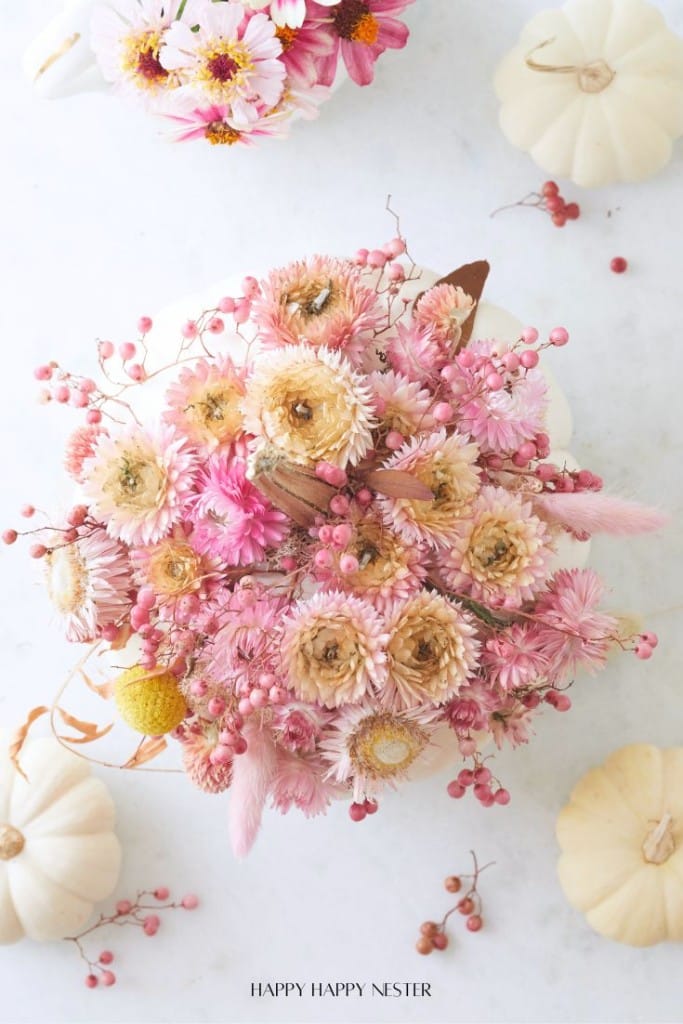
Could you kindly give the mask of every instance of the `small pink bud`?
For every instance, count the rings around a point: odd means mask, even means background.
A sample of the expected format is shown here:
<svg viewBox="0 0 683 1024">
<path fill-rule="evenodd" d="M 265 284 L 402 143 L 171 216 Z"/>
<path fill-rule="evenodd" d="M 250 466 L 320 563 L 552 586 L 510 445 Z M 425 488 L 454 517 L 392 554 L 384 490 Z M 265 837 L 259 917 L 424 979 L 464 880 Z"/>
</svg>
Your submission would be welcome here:
<svg viewBox="0 0 683 1024">
<path fill-rule="evenodd" d="M 246 752 L 248 748 L 248 744 L 246 740 L 243 736 L 238 736 L 233 743 L 233 747 L 235 755 L 242 755 Z"/>
<path fill-rule="evenodd" d="M 112 963 L 114 959 L 114 956 L 112 952 L 108 950 L 105 950 L 100 953 L 99 960 L 100 964 L 108 965 Z"/>
<path fill-rule="evenodd" d="M 388 271 L 388 276 L 391 281 L 396 282 L 403 282 L 406 276 L 404 267 L 398 263 L 392 263 Z"/>
<path fill-rule="evenodd" d="M 388 257 L 381 249 L 370 250 L 367 259 L 367 265 L 374 268 L 382 268 L 386 265 Z"/>
<path fill-rule="evenodd" d="M 526 459 L 527 462 L 535 458 L 537 454 L 536 445 L 532 442 L 528 441 L 519 446 L 519 455 Z"/>
<path fill-rule="evenodd" d="M 65 385 L 59 385 L 54 389 L 53 396 L 56 401 L 61 404 L 65 404 L 69 401 L 71 393 L 69 388 Z"/>
<path fill-rule="evenodd" d="M 394 429 L 388 432 L 385 441 L 386 447 L 390 450 L 395 451 L 401 448 L 404 443 L 404 438 L 402 434 Z"/>
<path fill-rule="evenodd" d="M 449 796 L 454 799 L 459 799 L 465 796 L 466 788 L 461 783 L 456 780 L 452 780 L 447 787 L 447 791 Z"/>
<path fill-rule="evenodd" d="M 215 696 L 209 700 L 207 707 L 210 714 L 215 717 L 222 715 L 226 706 L 225 701 L 222 697 Z"/>
<path fill-rule="evenodd" d="M 521 334 L 521 339 L 525 344 L 530 345 L 534 344 L 538 340 L 539 334 L 537 329 L 533 327 L 526 327 Z"/>
<path fill-rule="evenodd" d="M 119 900 L 116 904 L 116 911 L 119 916 L 124 916 L 130 913 L 132 909 L 132 902 L 128 900 Z"/>
<path fill-rule="evenodd" d="M 2 538 L 3 542 L 7 545 L 11 545 L 15 543 L 18 538 L 18 534 L 16 530 L 12 529 L 6 529 L 2 534 Z"/>
<path fill-rule="evenodd" d="M 152 329 L 153 323 L 152 319 L 147 316 L 142 316 L 138 321 L 137 327 L 139 332 L 143 335 L 147 334 Z"/>
<path fill-rule="evenodd" d="M 350 554 L 345 554 L 340 558 L 339 565 L 342 574 L 349 575 L 358 572 L 359 568 L 359 562 L 357 558 Z"/>
<path fill-rule="evenodd" d="M 98 978 L 93 974 L 88 974 L 85 979 L 85 986 L 92 989 L 98 986 Z"/>
<path fill-rule="evenodd" d="M 250 693 L 249 698 L 250 702 L 254 708 L 264 708 L 268 703 L 268 694 L 263 690 L 259 688 L 254 688 Z"/>
<path fill-rule="evenodd" d="M 472 756 L 477 751 L 477 744 L 474 739 L 467 737 L 459 740 L 459 750 L 464 757 Z"/>
<path fill-rule="evenodd" d="M 509 804 L 511 799 L 510 793 L 504 788 L 499 788 L 494 795 L 494 799 L 495 803 L 499 804 L 504 806 Z"/>
<path fill-rule="evenodd" d="M 476 361 L 476 357 L 474 353 L 467 349 L 462 350 L 456 358 L 456 361 L 461 368 L 468 369 L 473 367 Z"/>
<path fill-rule="evenodd" d="M 228 297 L 224 297 L 219 301 L 218 306 L 219 311 L 225 314 L 230 314 L 234 312 L 236 304 L 235 299 Z"/>
<path fill-rule="evenodd" d="M 181 329 L 182 336 L 187 340 L 192 340 L 196 338 L 198 334 L 197 324 L 193 321 L 189 320 L 184 323 Z"/>
<path fill-rule="evenodd" d="M 208 324 L 209 331 L 213 334 L 219 334 L 223 332 L 225 328 L 225 323 L 221 318 L 217 317 L 212 317 Z"/>
<path fill-rule="evenodd" d="M 354 822 L 363 821 L 367 814 L 367 812 L 363 804 L 354 802 L 349 806 L 349 815 Z"/>
<path fill-rule="evenodd" d="M 650 659 L 653 653 L 653 649 L 649 644 L 642 642 L 636 645 L 635 650 L 636 657 L 642 660 L 646 660 Z"/>
<path fill-rule="evenodd" d="M 260 291 L 260 287 L 257 279 L 252 276 L 246 276 L 242 283 L 242 291 L 244 296 L 249 299 L 252 299 L 258 295 Z"/>
<path fill-rule="evenodd" d="M 641 634 L 641 639 L 653 649 L 658 646 L 659 640 L 657 634 L 651 631 Z"/>
<path fill-rule="evenodd" d="M 102 984 L 108 987 L 114 985 L 116 981 L 116 976 L 112 971 L 106 970 L 102 972 L 101 977 Z"/>
<path fill-rule="evenodd" d="M 115 348 L 112 342 L 108 341 L 100 341 L 98 344 L 98 354 L 102 360 L 107 360 L 113 356 Z"/>
<path fill-rule="evenodd" d="M 86 422 L 91 425 L 97 425 L 101 422 L 102 418 L 102 414 L 100 410 L 96 409 L 89 409 L 86 415 Z"/>
<path fill-rule="evenodd" d="M 317 551 L 314 557 L 314 563 L 317 568 L 325 570 L 330 568 L 333 564 L 333 557 L 331 552 L 328 549 L 324 548 Z"/>
<path fill-rule="evenodd" d="M 133 358 L 136 353 L 136 346 L 130 342 L 124 342 L 119 347 L 119 353 L 122 360 L 127 361 Z"/>
<path fill-rule="evenodd" d="M 288 572 L 294 571 L 297 567 L 297 563 L 296 559 L 292 556 L 286 556 L 281 559 L 280 565 L 283 571 Z"/>
<path fill-rule="evenodd" d="M 29 549 L 29 553 L 30 557 L 36 559 L 40 559 L 46 556 L 48 550 L 46 546 L 42 544 L 33 544 Z"/>
<path fill-rule="evenodd" d="M 527 369 L 531 369 L 537 366 L 539 359 L 539 354 L 534 350 L 530 349 L 521 353 L 520 360 L 522 366 Z"/>
<path fill-rule="evenodd" d="M 25 518 L 29 518 L 33 517 L 36 511 L 35 507 L 30 504 L 26 504 L 21 507 L 20 514 Z"/>
<path fill-rule="evenodd" d="M 330 510 L 336 515 L 342 516 L 348 513 L 350 505 L 348 498 L 343 495 L 334 495 L 330 502 Z"/>
<path fill-rule="evenodd" d="M 191 893 L 186 895 L 182 898 L 181 903 L 182 907 L 187 910 L 193 910 L 198 907 L 199 903 L 198 897 L 195 894 Z"/>
<path fill-rule="evenodd" d="M 245 323 L 249 320 L 251 313 L 251 303 L 246 299 L 240 299 L 237 304 L 233 316 L 235 323 L 239 325 Z"/>
<path fill-rule="evenodd" d="M 240 699 L 238 705 L 238 709 L 241 715 L 243 715 L 245 718 L 249 716 L 253 713 L 254 709 L 248 697 L 244 697 Z"/>
<path fill-rule="evenodd" d="M 489 389 L 494 392 L 499 391 L 503 388 L 504 382 L 502 375 L 497 372 L 490 372 L 486 378 L 486 384 Z"/>
<path fill-rule="evenodd" d="M 47 365 L 42 365 L 35 368 L 34 373 L 34 377 L 38 380 L 43 381 L 50 380 L 52 377 L 53 371 L 51 366 Z"/>
<path fill-rule="evenodd" d="M 373 497 L 372 492 L 367 488 L 361 488 L 356 494 L 356 501 L 362 506 L 366 506 L 372 503 Z"/>
<path fill-rule="evenodd" d="M 549 336 L 549 339 L 552 344 L 557 347 L 561 347 L 567 344 L 569 340 L 569 334 L 567 330 L 561 326 L 552 330 Z"/>
<path fill-rule="evenodd" d="M 351 525 L 347 523 L 341 523 L 334 527 L 332 531 L 332 542 L 339 548 L 345 548 L 349 543 L 353 535 L 353 529 Z"/>
<path fill-rule="evenodd" d="M 395 237 L 383 247 L 385 252 L 389 254 L 393 259 L 405 253 L 407 248 L 405 240 L 400 237 Z"/>
<path fill-rule="evenodd" d="M 503 365 L 508 372 L 514 372 L 519 368 L 520 362 L 519 356 L 513 352 L 508 352 L 503 358 Z"/>
<path fill-rule="evenodd" d="M 448 403 L 444 402 L 440 402 L 433 408 L 433 416 L 436 421 L 442 423 L 448 423 L 453 417 L 453 407 Z"/>
</svg>

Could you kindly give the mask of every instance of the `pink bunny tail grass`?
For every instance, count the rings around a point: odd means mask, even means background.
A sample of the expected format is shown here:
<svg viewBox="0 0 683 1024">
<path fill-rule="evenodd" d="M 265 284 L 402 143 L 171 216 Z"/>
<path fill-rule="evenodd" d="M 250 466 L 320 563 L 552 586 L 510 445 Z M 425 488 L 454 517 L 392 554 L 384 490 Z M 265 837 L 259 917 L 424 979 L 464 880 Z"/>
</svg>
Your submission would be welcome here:
<svg viewBox="0 0 683 1024">
<path fill-rule="evenodd" d="M 534 505 L 541 516 L 561 524 L 574 532 L 587 534 L 606 533 L 616 536 L 628 536 L 658 530 L 668 523 L 669 517 L 653 508 L 611 496 L 592 493 L 559 493 L 534 496 Z"/>
<path fill-rule="evenodd" d="M 275 747 L 270 732 L 256 724 L 247 723 L 243 734 L 249 746 L 244 754 L 235 757 L 233 764 L 233 778 L 230 791 L 229 828 L 231 843 L 235 856 L 241 858 L 247 855 L 255 842 L 261 823 L 264 806 L 276 767 Z"/>
</svg>

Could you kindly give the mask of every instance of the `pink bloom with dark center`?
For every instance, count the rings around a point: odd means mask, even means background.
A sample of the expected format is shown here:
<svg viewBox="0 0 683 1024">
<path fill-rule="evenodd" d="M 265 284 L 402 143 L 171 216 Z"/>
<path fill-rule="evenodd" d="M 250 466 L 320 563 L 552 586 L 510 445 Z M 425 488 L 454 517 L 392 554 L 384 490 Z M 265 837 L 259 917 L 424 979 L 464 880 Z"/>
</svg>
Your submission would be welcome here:
<svg viewBox="0 0 683 1024">
<path fill-rule="evenodd" d="M 370 84 L 374 76 L 374 63 L 387 48 L 401 49 L 406 45 L 409 33 L 407 26 L 395 16 L 402 14 L 412 0 L 343 0 L 332 8 L 315 2 L 308 2 L 309 15 L 326 25 L 334 43 L 334 48 L 331 54 L 320 63 L 320 82 L 329 86 L 334 80 L 340 54 L 352 80 L 361 86 Z"/>
</svg>

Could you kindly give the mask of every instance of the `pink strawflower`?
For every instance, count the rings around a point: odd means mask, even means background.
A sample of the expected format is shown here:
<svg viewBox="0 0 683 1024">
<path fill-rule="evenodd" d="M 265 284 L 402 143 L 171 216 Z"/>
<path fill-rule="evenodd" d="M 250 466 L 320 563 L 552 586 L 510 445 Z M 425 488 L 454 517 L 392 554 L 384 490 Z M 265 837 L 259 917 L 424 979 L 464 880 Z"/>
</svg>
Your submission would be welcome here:
<svg viewBox="0 0 683 1024">
<path fill-rule="evenodd" d="M 108 433 L 105 429 L 96 425 L 89 425 L 76 428 L 67 440 L 64 459 L 64 465 L 67 472 L 77 483 L 83 483 L 83 468 L 86 461 L 92 457 L 99 437 Z"/>
<path fill-rule="evenodd" d="M 387 638 L 383 622 L 369 602 L 361 598 L 337 592 L 319 593 L 307 600 L 300 601 L 284 621 L 280 647 L 282 666 L 288 678 L 288 685 L 300 700 L 333 708 L 360 701 L 365 695 L 380 689 L 385 681 L 387 672 L 385 643 Z"/>
<path fill-rule="evenodd" d="M 474 300 L 459 287 L 444 283 L 430 288 L 420 297 L 415 306 L 414 319 L 417 326 L 432 333 L 439 343 L 445 360 L 453 357 L 456 351 L 462 335 L 462 327 L 474 310 Z"/>
<path fill-rule="evenodd" d="M 534 712 L 511 697 L 498 709 L 489 716 L 489 729 L 497 746 L 500 750 L 506 741 L 513 747 L 529 742 Z"/>
<path fill-rule="evenodd" d="M 104 78 L 121 88 L 152 99 L 178 83 L 178 79 L 162 66 L 159 57 L 164 34 L 176 19 L 181 0 L 116 0 L 108 5 L 98 5 L 93 12 L 91 24 L 91 44 Z"/>
<path fill-rule="evenodd" d="M 471 435 L 483 450 L 504 454 L 516 451 L 523 442 L 533 439 L 543 428 L 548 401 L 546 380 L 539 369 L 508 371 L 499 369 L 504 386 L 492 392 L 486 385 L 486 379 L 492 370 L 487 358 L 494 353 L 503 354 L 508 346 L 492 340 L 469 342 L 468 351 L 481 358 L 472 367 L 464 368 L 457 362 L 453 365 L 458 375 L 451 381 L 458 396 L 458 421 L 460 430 Z"/>
<path fill-rule="evenodd" d="M 372 346 L 374 332 L 387 316 L 380 306 L 376 292 L 363 282 L 360 269 L 349 261 L 317 255 L 305 260 L 295 262 L 272 272 L 262 284 L 262 294 L 255 300 L 252 310 L 259 332 L 259 338 L 264 348 L 278 348 L 303 342 L 315 349 L 323 347 L 342 353 L 355 368 L 362 365 L 368 347 Z"/>
<path fill-rule="evenodd" d="M 93 515 L 104 523 L 110 536 L 120 539 L 132 546 L 151 544 L 161 539 L 180 518 L 193 488 L 196 465 L 195 454 L 187 447 L 185 439 L 166 426 L 153 435 L 138 427 L 134 427 L 113 438 L 106 435 L 99 436 L 93 455 L 83 466 L 83 489 Z"/>
<path fill-rule="evenodd" d="M 477 446 L 468 442 L 467 438 L 457 433 L 447 434 L 444 428 L 430 435 L 413 438 L 384 464 L 384 468 L 408 473 L 426 487 L 433 496 L 431 500 L 380 496 L 379 501 L 387 528 L 396 532 L 401 538 L 410 543 L 424 543 L 433 548 L 447 547 L 457 541 L 463 520 L 470 516 L 472 505 L 480 487 L 480 479 L 476 463 L 479 453 Z"/>
<path fill-rule="evenodd" d="M 274 641 L 290 602 L 286 596 L 275 594 L 262 587 L 243 584 L 224 594 L 215 604 L 212 612 L 215 622 L 209 630 L 214 638 L 210 649 L 209 662 L 212 673 L 230 684 L 237 692 L 246 692 L 254 685 L 259 685 L 262 673 L 269 673 L 276 680 L 275 685 L 286 687 L 285 675 L 281 672 L 279 645 Z M 204 621 L 205 628 L 209 628 L 209 621 Z"/>
<path fill-rule="evenodd" d="M 308 818 L 326 813 L 332 799 L 340 794 L 341 788 L 325 778 L 326 765 L 320 756 L 315 754 L 299 755 L 283 749 L 278 749 L 275 774 L 272 780 L 270 794 L 273 808 L 285 815 L 294 805 Z"/>
<path fill-rule="evenodd" d="M 219 744 L 219 725 L 215 722 L 199 719 L 183 729 L 179 736 L 183 749 L 183 767 L 193 783 L 204 792 L 214 794 L 222 792 L 231 787 L 233 760 L 222 763 L 213 763 L 210 756 Z"/>
<path fill-rule="evenodd" d="M 602 668 L 618 631 L 618 624 L 615 618 L 597 609 L 604 592 L 604 585 L 592 569 L 573 569 L 557 571 L 540 597 L 535 609 L 535 618 L 541 622 L 539 642 L 544 655 L 548 660 L 553 675 L 558 678 L 567 673 L 573 673 L 580 667 L 592 673 Z"/>
<path fill-rule="evenodd" d="M 275 709 L 273 727 L 278 744 L 285 749 L 293 753 L 305 754 L 315 751 L 317 743 L 323 729 L 331 717 L 330 713 L 315 705 L 294 702 L 283 707 Z"/>
<path fill-rule="evenodd" d="M 217 455 L 211 457 L 201 471 L 197 483 L 197 493 L 192 502 L 188 515 L 194 527 L 190 542 L 199 553 L 218 559 L 228 566 L 253 564 L 262 561 L 268 548 L 276 546 L 282 542 L 288 530 L 286 514 L 271 506 L 262 493 L 247 480 L 244 460 Z"/>
<path fill-rule="evenodd" d="M 384 372 L 373 372 L 369 378 L 375 398 L 375 409 L 382 433 L 395 431 L 407 439 L 419 433 L 431 433 L 435 425 L 431 410 L 434 403 L 433 395 L 417 381 L 412 381 L 402 374 L 392 370 Z"/>
<path fill-rule="evenodd" d="M 476 732 L 484 729 L 487 721 L 487 713 L 482 707 L 478 700 L 471 696 L 464 695 L 469 688 L 463 687 L 460 691 L 459 695 L 449 702 L 443 709 L 444 718 L 459 736 L 468 736 L 472 731 Z"/>
<path fill-rule="evenodd" d="M 388 340 L 386 353 L 390 366 L 396 371 L 410 380 L 422 383 L 429 382 L 448 361 L 440 341 L 431 328 L 412 322 L 408 325 L 400 323 L 396 324 L 396 333 Z"/>
<path fill-rule="evenodd" d="M 492 686 L 497 686 L 506 691 L 533 686 L 540 682 L 548 668 L 548 659 L 543 649 L 543 638 L 538 626 L 515 623 L 506 630 L 498 632 L 485 643 L 482 653 L 481 663 Z"/>
<path fill-rule="evenodd" d="M 95 640 L 104 626 L 120 623 L 131 607 L 129 592 L 132 588 L 131 569 L 126 550 L 122 544 L 108 536 L 104 530 L 98 528 L 69 544 L 60 544 L 56 537 L 54 549 L 49 550 L 44 560 L 48 593 L 53 605 L 62 618 L 67 639 L 73 642 L 85 643 Z"/>
<path fill-rule="evenodd" d="M 171 385 L 166 394 L 166 401 L 169 408 L 163 414 L 164 421 L 170 423 L 193 444 L 210 452 L 219 447 L 231 444 L 244 434 L 240 403 L 245 393 L 245 368 L 237 368 L 229 357 L 216 360 L 199 359 L 191 368 L 185 366 L 181 371 L 178 380 Z"/>
<path fill-rule="evenodd" d="M 395 17 L 403 12 L 412 0 L 342 0 L 330 10 L 327 3 L 318 3 L 308 0 L 307 4 L 309 15 L 327 26 L 334 42 L 334 49 L 331 55 L 321 62 L 320 72 L 322 84 L 331 84 L 334 80 L 340 54 L 353 81 L 362 86 L 372 82 L 374 75 L 374 63 L 387 48 L 400 49 L 406 45 L 409 33 L 407 27 Z"/>
<path fill-rule="evenodd" d="M 188 0 L 182 20 L 175 20 L 165 35 L 160 54 L 161 65 L 169 71 L 183 74 L 183 87 L 205 102 L 230 105 L 233 117 L 241 123 L 257 120 L 262 109 L 275 107 L 282 95 L 286 70 L 279 58 L 283 48 L 276 36 L 274 23 L 265 14 L 256 14 L 246 20 L 243 5 L 234 2 L 206 3 L 201 0 Z"/>
<path fill-rule="evenodd" d="M 458 523 L 458 533 L 448 550 L 439 558 L 436 569 L 450 591 L 469 594 L 475 599 L 496 607 L 515 608 L 532 599 L 547 579 L 554 550 L 551 535 L 545 523 L 533 514 L 531 504 L 525 501 L 523 495 L 498 487 L 484 486 L 470 510 L 470 517 Z"/>
</svg>

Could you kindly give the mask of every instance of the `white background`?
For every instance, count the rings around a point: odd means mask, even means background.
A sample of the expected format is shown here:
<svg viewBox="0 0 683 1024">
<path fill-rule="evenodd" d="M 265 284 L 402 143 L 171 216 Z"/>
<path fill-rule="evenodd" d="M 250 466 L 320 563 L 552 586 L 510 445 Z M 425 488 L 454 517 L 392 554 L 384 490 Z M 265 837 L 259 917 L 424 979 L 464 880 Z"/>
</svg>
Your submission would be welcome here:
<svg viewBox="0 0 683 1024">
<path fill-rule="evenodd" d="M 656 656 L 648 665 L 624 654 L 598 678 L 578 681 L 571 715 L 544 714 L 532 745 L 498 757 L 498 773 L 514 796 L 509 808 L 482 809 L 472 800 L 450 802 L 443 791 L 449 775 L 415 785 L 384 801 L 377 817 L 354 826 L 341 805 L 316 822 L 270 814 L 249 861 L 235 864 L 227 845 L 225 798 L 206 798 L 178 776 L 106 774 L 116 799 L 126 866 L 116 896 L 163 883 L 199 893 L 204 905 L 193 915 L 172 913 L 154 940 L 129 930 L 94 941 L 119 951 L 117 988 L 87 992 L 72 948 L 25 943 L 0 951 L 0 1018 L 4 1021 L 674 1021 L 683 1018 L 680 948 L 633 950 L 600 940 L 565 902 L 556 879 L 555 817 L 581 773 L 628 741 L 681 744 L 681 414 L 681 247 L 683 143 L 669 168 L 648 184 L 585 193 L 567 184 L 564 194 L 581 202 L 583 218 L 560 231 L 536 211 L 514 210 L 490 220 L 490 210 L 539 186 L 545 176 L 500 136 L 491 82 L 493 67 L 543 0 L 418 0 L 408 17 L 414 33 L 408 49 L 385 56 L 372 89 L 344 88 L 326 107 L 319 122 L 298 124 L 289 142 L 268 144 L 252 151 L 158 142 L 151 124 L 118 100 L 93 94 L 51 104 L 34 99 L 18 68 L 21 50 L 59 5 L 56 0 L 3 1 L 0 25 L 3 158 L 1 524 L 16 524 L 21 503 L 55 504 L 61 445 L 77 414 L 36 405 L 32 367 L 52 357 L 88 373 L 96 337 L 131 338 L 137 318 L 223 277 L 317 251 L 345 253 L 387 241 L 393 230 L 383 206 L 390 191 L 417 260 L 444 271 L 479 257 L 494 265 L 487 297 L 547 331 L 561 322 L 571 328 L 572 344 L 553 356 L 576 415 L 575 451 L 583 463 L 609 480 L 615 492 L 653 501 L 671 511 L 674 524 L 657 539 L 595 541 L 592 561 L 610 582 L 613 607 L 638 611 L 662 637 Z M 18 547 L 0 552 L 0 724 L 16 725 L 29 708 L 49 698 L 74 659 L 50 614 L 36 567 Z M 483 878 L 486 929 L 475 937 L 455 923 L 452 950 L 423 959 L 412 950 L 419 922 L 448 908 L 442 877 L 467 867 L 469 848 L 498 863 Z M 251 981 L 430 981 L 432 999 L 277 1001 L 250 998 Z M 659 0 L 673 27 L 683 32 L 680 0 Z M 619 278 L 608 269 L 614 255 L 628 257 L 631 271 Z M 85 709 L 76 689 L 69 706 Z"/>
</svg>

